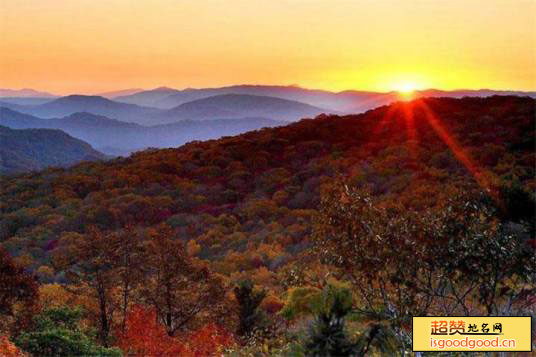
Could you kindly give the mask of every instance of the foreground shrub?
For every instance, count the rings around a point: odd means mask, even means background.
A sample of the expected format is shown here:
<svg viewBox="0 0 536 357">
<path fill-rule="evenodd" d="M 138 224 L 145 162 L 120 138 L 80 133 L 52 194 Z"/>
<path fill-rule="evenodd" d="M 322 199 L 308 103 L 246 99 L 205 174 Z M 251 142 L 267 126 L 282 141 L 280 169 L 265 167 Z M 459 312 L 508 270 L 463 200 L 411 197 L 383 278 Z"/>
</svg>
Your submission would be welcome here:
<svg viewBox="0 0 536 357">
<path fill-rule="evenodd" d="M 77 356 L 101 356 L 118 357 L 122 355 L 119 350 L 112 348 L 106 348 L 99 345 L 85 332 L 81 330 L 79 322 L 82 316 L 82 311 L 65 307 L 61 308 L 55 308 L 46 310 L 34 318 L 34 325 L 32 330 L 23 333 L 14 341 L 18 347 L 34 356 L 46 357 Z"/>
</svg>

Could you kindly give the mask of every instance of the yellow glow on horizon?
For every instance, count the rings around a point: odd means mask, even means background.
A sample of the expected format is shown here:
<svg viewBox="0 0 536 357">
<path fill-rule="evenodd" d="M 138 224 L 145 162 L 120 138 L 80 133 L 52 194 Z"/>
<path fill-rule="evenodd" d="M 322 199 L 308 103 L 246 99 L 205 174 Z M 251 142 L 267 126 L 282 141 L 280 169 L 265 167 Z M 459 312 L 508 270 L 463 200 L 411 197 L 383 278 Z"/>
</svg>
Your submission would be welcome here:
<svg viewBox="0 0 536 357">
<path fill-rule="evenodd" d="M 399 90 L 401 93 L 408 94 L 414 92 L 415 88 L 413 85 L 409 84 L 406 84 L 399 89 Z"/>
<path fill-rule="evenodd" d="M 411 96 L 417 89 L 417 87 L 415 83 L 409 81 L 405 81 L 400 83 L 394 87 L 394 89 L 404 96 Z"/>
<path fill-rule="evenodd" d="M 330 0 L 199 0 L 193 1 L 171 0 L 109 0 L 105 1 L 85 0 L 0 0 L 0 87 L 15 88 L 30 87 L 62 94 L 77 92 L 90 93 L 130 88 L 167 86 L 176 88 L 218 86 L 237 84 L 297 84 L 304 87 L 339 91 L 348 89 L 390 92 L 407 79 L 418 89 L 430 88 L 449 89 L 503 89 L 536 90 L 536 1 L 532 0 Z"/>
</svg>

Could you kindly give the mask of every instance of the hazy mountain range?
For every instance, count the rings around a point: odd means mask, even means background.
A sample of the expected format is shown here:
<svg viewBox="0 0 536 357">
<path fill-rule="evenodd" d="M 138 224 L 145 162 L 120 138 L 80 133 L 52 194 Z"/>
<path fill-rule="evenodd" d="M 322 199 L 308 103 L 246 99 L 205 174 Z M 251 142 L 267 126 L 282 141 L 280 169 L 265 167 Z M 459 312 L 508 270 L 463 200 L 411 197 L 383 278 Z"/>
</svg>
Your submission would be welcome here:
<svg viewBox="0 0 536 357">
<path fill-rule="evenodd" d="M 43 104 L 50 102 L 54 99 L 56 98 L 53 97 L 0 97 L 1 104 L 2 103 L 8 105 L 23 105 L 21 106 L 29 105 L 31 106 Z"/>
<path fill-rule="evenodd" d="M 100 151 L 110 155 L 126 155 L 132 152 L 149 147 L 162 148 L 177 147 L 189 141 L 214 139 L 267 127 L 279 126 L 305 118 L 311 118 L 323 113 L 341 114 L 361 112 L 402 99 L 399 92 L 382 93 L 359 91 L 334 92 L 301 88 L 296 86 L 237 85 L 219 88 L 184 89 L 180 90 L 164 87 L 149 90 L 129 89 L 93 95 L 71 95 L 55 98 L 53 94 L 29 89 L 16 90 L 0 89 L 0 125 L 16 129 L 40 128 L 61 130 L 75 138 L 85 141 Z M 498 91 L 484 89 L 448 91 L 431 89 L 414 92 L 412 97 L 451 97 L 505 95 L 528 96 L 536 98 L 536 92 Z"/>
<path fill-rule="evenodd" d="M 321 108 L 295 101 L 267 96 L 250 95 L 240 94 L 222 94 L 192 101 L 181 104 L 171 109 L 163 111 L 160 116 L 162 118 L 167 118 L 169 122 L 183 119 L 206 120 L 206 119 L 223 118 L 263 117 L 285 121 L 294 121 L 306 117 L 313 117 L 322 113 L 335 113 L 335 111 Z"/>
<path fill-rule="evenodd" d="M 120 96 L 126 96 L 134 94 L 140 92 L 144 91 L 144 89 L 138 88 L 130 88 L 132 89 L 128 89 L 113 91 L 103 92 L 95 95 L 111 99 L 112 98 Z"/>
<path fill-rule="evenodd" d="M 61 117 L 80 112 L 86 112 L 98 115 L 102 115 L 126 122 L 133 122 L 143 125 L 150 125 L 176 122 L 182 120 L 237 119 L 251 117 L 259 117 L 276 120 L 293 121 L 306 117 L 310 117 L 329 112 L 335 113 L 335 111 L 320 108 L 295 101 L 272 97 L 262 96 L 228 94 L 215 96 L 184 103 L 170 109 L 163 109 L 119 102 L 98 96 L 71 95 L 59 98 L 43 103 L 35 105 L 26 105 L 18 104 L 8 101 L 0 101 L 1 106 L 23 113 L 30 114 L 42 118 L 50 118 Z"/>
<path fill-rule="evenodd" d="M 51 98 L 58 97 L 55 95 L 47 92 L 39 91 L 33 89 L 27 88 L 17 90 L 13 89 L 4 89 L 0 88 L 0 97 L 46 97 Z"/>
<path fill-rule="evenodd" d="M 86 141 L 99 150 L 110 155 L 125 155 L 133 151 L 149 147 L 162 148 L 179 146 L 189 141 L 214 139 L 224 136 L 234 135 L 245 132 L 265 127 L 285 126 L 285 122 L 261 118 L 251 118 L 220 120 L 205 120 L 201 121 L 183 120 L 175 123 L 152 126 L 148 127 L 133 123 L 129 123 L 89 113 L 75 113 L 61 118 L 43 119 L 27 114 L 17 112 L 7 108 L 0 108 L 0 125 L 15 129 L 42 128 L 59 129 L 79 139 Z"/>
<path fill-rule="evenodd" d="M 75 97 L 84 97 L 89 101 L 100 97 L 123 103 L 160 109 L 173 109 L 183 104 L 201 99 L 228 94 L 237 94 L 279 98 L 310 105 L 328 111 L 348 114 L 361 112 L 405 98 L 395 91 L 387 92 L 380 92 L 349 90 L 338 92 L 302 88 L 297 86 L 245 85 L 236 85 L 217 88 L 189 88 L 182 90 L 165 87 L 160 87 L 149 90 L 144 90 L 135 88 L 101 93 L 95 96 L 71 95 L 63 98 Z M 511 91 L 482 89 L 476 90 L 458 90 L 448 91 L 433 89 L 427 89 L 414 92 L 412 97 L 452 97 L 457 98 L 468 96 L 510 95 L 536 97 L 536 92 Z M 0 102 L 12 104 L 42 104 L 55 98 L 52 94 L 28 89 L 18 91 L 5 89 L 0 91 Z M 28 103 L 28 98 L 35 98 L 39 103 Z M 93 113 L 109 116 L 111 113 Z M 27 98 L 25 102 L 21 102 L 21 97 Z M 18 92 L 26 94 L 16 96 Z M 23 107 L 18 110 L 24 111 Z M 62 113 L 66 115 L 73 113 Z M 114 118 L 123 120 L 123 118 Z"/>
<path fill-rule="evenodd" d="M 35 105 L 22 105 L 0 102 L 1 105 L 20 112 L 33 115 L 42 118 L 50 118 L 61 117 L 78 112 L 88 112 L 99 115 L 105 115 L 117 119 L 131 122 L 148 120 L 154 115 L 162 111 L 155 108 L 142 107 L 137 105 L 121 103 L 110 100 L 103 97 L 96 96 L 70 95 L 55 99 L 46 103 Z"/>
<path fill-rule="evenodd" d="M 377 92 L 350 90 L 338 92 L 302 88 L 297 86 L 240 85 L 217 88 L 204 88 L 198 89 L 188 88 L 183 90 L 161 87 L 151 90 L 143 91 L 130 95 L 114 97 L 114 100 L 126 103 L 168 109 L 187 102 L 223 94 L 241 94 L 276 97 L 300 102 L 319 107 L 345 113 L 357 113 L 402 99 L 399 92 Z M 484 89 L 478 90 L 461 90 L 447 91 L 431 89 L 414 92 L 414 97 L 453 97 L 458 98 L 466 96 L 515 95 L 536 97 L 536 92 L 500 91 Z"/>
<path fill-rule="evenodd" d="M 161 87 L 151 90 L 141 92 L 126 96 L 121 96 L 114 98 L 114 100 L 126 103 L 150 106 L 165 109 L 169 109 L 181 104 L 196 100 L 224 94 L 239 94 L 263 96 L 267 96 L 297 101 L 315 106 L 322 107 L 341 112 L 352 112 L 365 110 L 376 106 L 373 102 L 385 104 L 388 101 L 393 101 L 393 98 L 399 99 L 396 92 L 388 93 L 381 93 L 361 91 L 348 91 L 335 93 L 330 91 L 306 89 L 295 86 L 274 86 L 252 85 L 239 85 L 219 88 L 207 88 L 195 89 L 191 88 L 180 90 L 165 87 Z"/>
<path fill-rule="evenodd" d="M 34 170 L 40 170 L 50 166 L 68 166 L 82 161 L 104 159 L 104 155 L 94 149 L 88 144 L 80 140 L 74 138 L 60 130 L 42 129 L 34 129 L 14 130 L 0 125 L 0 174 L 11 174 Z"/>
</svg>

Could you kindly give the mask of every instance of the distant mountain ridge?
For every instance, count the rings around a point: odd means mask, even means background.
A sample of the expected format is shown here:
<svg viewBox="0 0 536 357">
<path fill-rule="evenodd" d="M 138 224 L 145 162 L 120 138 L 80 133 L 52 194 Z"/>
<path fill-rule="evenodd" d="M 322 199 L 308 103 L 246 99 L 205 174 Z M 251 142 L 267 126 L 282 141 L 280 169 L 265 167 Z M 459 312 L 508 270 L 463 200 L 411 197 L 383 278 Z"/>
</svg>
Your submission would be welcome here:
<svg viewBox="0 0 536 357">
<path fill-rule="evenodd" d="M 12 174 L 35 170 L 41 170 L 47 167 L 54 166 L 68 166 L 82 161 L 91 160 L 97 160 L 107 158 L 102 154 L 95 150 L 86 142 L 74 138 L 60 130 L 42 129 L 25 129 L 21 130 L 11 129 L 4 126 L 0 126 L 0 174 Z"/>
<path fill-rule="evenodd" d="M 46 103 L 37 105 L 16 105 L 8 103 L 2 103 L 0 99 L 0 105 L 15 110 L 19 112 L 33 115 L 42 118 L 53 118 L 66 116 L 78 112 L 89 112 L 98 115 L 102 115 L 127 122 L 143 121 L 160 111 L 159 109 L 144 107 L 136 105 L 116 102 L 100 96 L 70 95 L 69 96 L 61 97 Z"/>
<path fill-rule="evenodd" d="M 345 114 L 360 113 L 373 108 L 409 98 L 397 92 L 380 93 L 354 90 L 339 92 L 331 92 L 323 90 L 314 90 L 293 86 L 238 85 L 226 87 L 176 90 L 165 86 L 111 99 L 100 96 L 73 95 L 57 98 L 0 98 L 0 105 L 22 113 L 26 113 L 42 118 L 55 118 L 67 116 L 79 112 L 86 112 L 119 120 L 148 126 L 176 122 L 182 120 L 206 120 L 253 117 L 276 120 L 293 121 L 308 117 L 313 117 L 321 113 Z M 451 97 L 505 95 L 528 96 L 536 99 L 536 92 L 500 91 L 484 89 L 478 90 L 462 90 L 448 91 L 429 89 L 414 92 L 411 98 L 428 97 Z"/>
<path fill-rule="evenodd" d="M 294 86 L 245 85 L 236 85 L 218 88 L 188 88 L 183 90 L 179 90 L 165 87 L 137 93 L 132 96 L 121 96 L 113 99 L 121 102 L 146 105 L 163 109 L 169 109 L 188 102 L 224 94 L 241 94 L 248 95 L 267 96 L 303 102 L 310 105 L 328 107 L 326 108 L 339 110 L 324 104 L 331 103 L 330 99 L 335 93 L 329 91 L 305 89 Z M 369 92 L 361 92 L 366 94 Z"/>
<path fill-rule="evenodd" d="M 132 89 L 127 89 L 98 93 L 97 96 L 105 97 L 106 98 L 111 99 L 118 96 L 124 96 L 131 95 L 144 91 L 144 89 L 138 88 L 130 88 Z"/>
<path fill-rule="evenodd" d="M 117 101 L 130 104 L 144 105 L 145 106 L 156 107 L 162 109 L 169 109 L 179 104 L 166 106 L 158 105 L 158 102 L 164 98 L 177 93 L 180 93 L 181 91 L 174 89 L 166 87 L 160 87 L 149 90 L 143 91 L 129 95 L 123 95 L 112 98 Z"/>
<path fill-rule="evenodd" d="M 170 109 L 191 101 L 224 94 L 238 94 L 268 96 L 301 102 L 311 105 L 344 113 L 357 113 L 402 99 L 408 99 L 403 97 L 397 91 L 385 92 L 379 92 L 355 90 L 347 90 L 336 92 L 326 90 L 305 88 L 295 85 L 286 86 L 282 85 L 251 85 L 245 84 L 211 88 L 188 88 L 180 90 L 168 87 L 160 87 L 148 90 L 134 88 L 100 93 L 98 96 L 123 103 L 162 109 Z M 536 98 L 536 91 L 497 90 L 485 89 L 470 90 L 464 89 L 450 90 L 425 89 L 416 91 L 412 98 L 427 97 L 447 97 L 460 98 L 466 96 L 516 95 Z M 0 102 L 6 102 L 6 98 L 10 98 L 9 103 L 20 104 L 43 104 L 46 98 L 59 98 L 51 93 L 27 89 L 16 90 L 10 89 L 0 89 Z M 22 101 L 21 98 L 41 98 L 34 102 Z"/>
<path fill-rule="evenodd" d="M 48 97 L 53 98 L 58 96 L 47 92 L 34 90 L 35 89 L 25 88 L 17 90 L 12 89 L 0 88 L 0 97 Z"/>
<path fill-rule="evenodd" d="M 169 109 L 184 103 L 213 96 L 225 94 L 240 94 L 268 96 L 297 101 L 311 105 L 346 113 L 358 113 L 405 98 L 395 91 L 387 92 L 380 92 L 349 90 L 338 92 L 333 92 L 325 90 L 309 89 L 296 86 L 256 85 L 236 85 L 217 88 L 201 88 L 197 89 L 191 88 L 180 90 L 164 87 L 137 93 L 131 96 L 121 96 L 113 99 L 122 102 L 155 107 L 163 109 Z M 460 90 L 448 91 L 433 89 L 427 89 L 415 92 L 415 97 L 451 97 L 505 95 L 529 96 L 536 99 L 536 92 L 506 91 L 484 89 L 476 90 Z"/>
<path fill-rule="evenodd" d="M 0 102 L 7 105 L 38 105 L 50 102 L 55 99 L 57 98 L 55 97 L 0 97 Z"/>
<path fill-rule="evenodd" d="M 89 113 L 75 113 L 61 118 L 43 119 L 27 114 L 22 113 L 0 106 L 0 124 L 14 129 L 41 128 L 59 129 L 77 138 L 86 141 L 102 152 L 112 155 L 126 155 L 131 152 L 150 147 L 164 148 L 169 147 L 177 147 L 189 141 L 215 139 L 223 136 L 234 135 L 261 128 L 285 125 L 285 122 L 261 118 L 252 118 L 197 121 L 185 120 L 170 124 L 150 126 L 148 127 L 133 123 L 128 123 Z"/>
<path fill-rule="evenodd" d="M 313 117 L 322 113 L 333 113 L 333 111 L 290 100 L 266 96 L 232 94 L 222 94 L 192 101 L 185 103 L 164 112 L 161 116 L 167 118 L 176 120 L 186 119 L 203 120 L 217 118 L 232 118 L 255 117 L 274 118 L 285 121 L 292 121 L 306 117 Z"/>
<path fill-rule="evenodd" d="M 174 108 L 166 110 L 119 102 L 98 96 L 72 95 L 55 99 L 49 102 L 37 105 L 23 105 L 0 101 L 0 106 L 6 107 L 21 113 L 29 114 L 41 118 L 55 118 L 67 116 L 79 112 L 86 112 L 126 122 L 132 122 L 147 126 L 159 124 L 165 124 L 185 120 L 239 119 L 253 117 L 270 119 L 280 121 L 292 121 L 332 111 L 312 106 L 307 104 L 280 98 L 261 96 L 226 94 L 202 99 L 182 104 Z"/>
</svg>

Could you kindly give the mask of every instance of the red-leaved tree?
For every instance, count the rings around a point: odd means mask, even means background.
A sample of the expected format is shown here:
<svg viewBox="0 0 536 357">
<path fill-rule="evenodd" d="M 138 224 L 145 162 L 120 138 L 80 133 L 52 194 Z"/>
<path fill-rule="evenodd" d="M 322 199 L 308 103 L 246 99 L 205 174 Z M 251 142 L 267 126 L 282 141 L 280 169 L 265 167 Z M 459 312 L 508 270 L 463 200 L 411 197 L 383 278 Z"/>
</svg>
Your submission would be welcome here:
<svg viewBox="0 0 536 357">
<path fill-rule="evenodd" d="M 178 356 L 195 357 L 214 356 L 220 354 L 226 348 L 235 345 L 235 341 L 233 335 L 222 328 L 214 324 L 208 324 L 196 331 L 176 337 L 170 337 L 165 328 L 157 319 L 156 313 L 154 309 L 148 309 L 136 304 L 130 311 L 127 316 L 126 327 L 125 331 L 118 333 L 117 346 L 130 356 L 152 356 L 156 357 L 163 356 Z"/>
<path fill-rule="evenodd" d="M 156 356 L 179 355 L 183 349 L 182 344 L 177 340 L 169 336 L 164 326 L 157 321 L 156 312 L 152 309 L 146 309 L 136 304 L 129 312 L 126 319 L 126 327 L 124 332 L 119 332 L 117 342 L 117 346 L 127 354 L 135 356 Z"/>
</svg>

